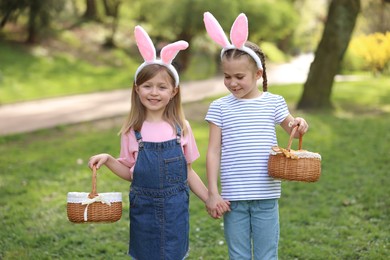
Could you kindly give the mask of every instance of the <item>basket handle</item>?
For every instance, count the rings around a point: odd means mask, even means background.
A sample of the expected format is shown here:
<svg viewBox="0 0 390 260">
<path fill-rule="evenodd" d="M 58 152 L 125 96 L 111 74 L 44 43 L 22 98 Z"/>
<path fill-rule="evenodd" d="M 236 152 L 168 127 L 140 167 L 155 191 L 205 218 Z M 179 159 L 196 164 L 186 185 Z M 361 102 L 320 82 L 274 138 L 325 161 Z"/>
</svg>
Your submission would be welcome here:
<svg viewBox="0 0 390 260">
<path fill-rule="evenodd" d="M 98 196 L 97 189 L 97 170 L 96 165 L 93 165 L 92 170 L 92 190 L 90 194 L 89 192 L 88 198 L 92 199 L 93 198 Z"/>
<path fill-rule="evenodd" d="M 290 134 L 289 142 L 288 143 L 287 150 L 290 151 L 293 139 L 294 139 L 294 136 L 299 126 L 298 124 L 297 126 L 295 126 L 292 130 Z M 301 150 L 302 148 L 302 134 L 300 134 L 299 137 L 299 145 L 298 150 Z"/>
</svg>

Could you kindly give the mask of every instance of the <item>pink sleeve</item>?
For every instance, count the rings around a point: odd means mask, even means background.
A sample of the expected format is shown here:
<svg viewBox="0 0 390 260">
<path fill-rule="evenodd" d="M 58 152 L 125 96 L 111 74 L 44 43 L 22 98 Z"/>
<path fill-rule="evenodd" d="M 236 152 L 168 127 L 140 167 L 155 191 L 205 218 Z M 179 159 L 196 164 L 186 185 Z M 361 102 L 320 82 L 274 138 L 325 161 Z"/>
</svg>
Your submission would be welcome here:
<svg viewBox="0 0 390 260">
<path fill-rule="evenodd" d="M 188 130 L 186 134 L 182 139 L 183 143 L 183 152 L 187 161 L 187 163 L 191 163 L 195 161 L 196 159 L 200 157 L 200 156 L 192 130 L 188 121 L 186 121 L 187 125 L 187 130 Z"/>
<path fill-rule="evenodd" d="M 138 144 L 137 142 L 133 131 L 128 132 L 130 133 L 122 134 L 121 139 L 121 145 L 120 156 L 118 159 L 118 161 L 130 168 L 130 172 L 132 173 L 134 169 L 135 163 L 138 153 Z"/>
</svg>

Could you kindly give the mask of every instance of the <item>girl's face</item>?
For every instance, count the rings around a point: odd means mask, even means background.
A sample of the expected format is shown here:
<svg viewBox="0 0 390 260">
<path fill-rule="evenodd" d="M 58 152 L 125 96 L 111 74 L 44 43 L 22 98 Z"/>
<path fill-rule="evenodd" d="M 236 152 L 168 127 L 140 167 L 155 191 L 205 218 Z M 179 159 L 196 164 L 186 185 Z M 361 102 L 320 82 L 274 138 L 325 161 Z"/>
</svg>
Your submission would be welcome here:
<svg viewBox="0 0 390 260">
<path fill-rule="evenodd" d="M 222 68 L 224 75 L 224 84 L 228 89 L 236 98 L 243 99 L 250 99 L 255 98 L 260 96 L 260 92 L 257 86 L 257 81 L 261 78 L 262 74 L 262 70 L 258 70 L 252 63 L 246 55 L 240 57 L 228 60 L 225 57 L 222 62 Z"/>
<path fill-rule="evenodd" d="M 147 117 L 156 116 L 162 116 L 166 107 L 170 101 L 176 94 L 178 90 L 172 84 L 169 76 L 166 71 L 162 71 L 152 78 L 146 81 L 142 84 L 136 87 L 136 91 L 140 99 L 141 103 L 145 106 L 147 113 Z"/>
</svg>

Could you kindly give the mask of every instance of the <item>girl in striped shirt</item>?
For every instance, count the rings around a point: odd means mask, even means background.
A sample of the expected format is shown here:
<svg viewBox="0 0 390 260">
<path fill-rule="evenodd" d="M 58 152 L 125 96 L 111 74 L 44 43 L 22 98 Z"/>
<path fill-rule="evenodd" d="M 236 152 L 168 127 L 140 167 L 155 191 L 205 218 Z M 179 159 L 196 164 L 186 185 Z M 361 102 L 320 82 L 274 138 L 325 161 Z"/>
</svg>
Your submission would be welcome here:
<svg viewBox="0 0 390 260">
<path fill-rule="evenodd" d="M 248 23 L 245 14 L 240 14 L 233 25 L 230 36 L 232 45 L 227 39 L 225 34 L 216 19 L 209 13 L 205 13 L 204 20 L 207 31 L 211 38 L 223 47 L 221 54 L 221 63 L 224 76 L 224 83 L 230 94 L 212 102 L 205 118 L 209 125 L 209 142 L 207 154 L 207 172 L 209 197 L 206 204 L 209 214 L 214 217 L 226 212 L 224 216 L 224 228 L 230 259 L 277 259 L 279 235 L 279 223 L 278 202 L 281 192 L 281 182 L 268 176 L 268 158 L 271 147 L 277 145 L 275 127 L 278 123 L 289 135 L 294 126 L 299 125 L 295 138 L 309 130 L 307 122 L 302 118 L 292 116 L 283 97 L 268 92 L 264 54 L 257 45 L 247 41 Z M 263 90 L 259 90 L 256 82 L 263 77 Z M 220 206 L 224 200 L 230 201 L 230 209 Z M 221 181 L 221 195 L 218 189 L 218 180 L 219 172 Z"/>
</svg>

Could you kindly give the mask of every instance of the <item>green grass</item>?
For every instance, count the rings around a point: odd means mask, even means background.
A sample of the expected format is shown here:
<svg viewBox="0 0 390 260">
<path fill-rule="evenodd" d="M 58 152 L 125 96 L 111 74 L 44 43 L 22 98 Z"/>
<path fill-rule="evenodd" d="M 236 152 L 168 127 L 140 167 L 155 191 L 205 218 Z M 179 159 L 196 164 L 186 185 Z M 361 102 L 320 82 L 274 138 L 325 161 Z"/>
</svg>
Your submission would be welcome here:
<svg viewBox="0 0 390 260">
<path fill-rule="evenodd" d="M 334 113 L 328 112 L 308 113 L 294 111 L 294 115 L 304 117 L 310 124 L 310 129 L 303 139 L 303 148 L 312 151 L 318 151 L 322 156 L 322 177 L 315 183 L 283 182 L 282 195 L 280 202 L 280 217 L 281 229 L 279 259 L 385 259 L 390 253 L 389 243 L 390 225 L 390 200 L 388 196 L 389 178 L 390 123 L 388 106 L 390 95 L 390 78 L 376 78 L 366 82 L 353 82 L 337 83 L 334 88 L 333 97 L 336 109 Z M 70 191 L 89 191 L 91 174 L 86 164 L 91 155 L 102 152 L 108 152 L 116 156 L 119 151 L 119 138 L 116 134 L 120 124 L 115 118 L 103 121 L 60 127 L 28 134 L 0 137 L 0 259 L 126 259 L 129 227 L 127 192 L 130 184 L 110 173 L 106 168 L 100 169 L 98 179 L 98 192 L 122 191 L 124 203 L 122 220 L 114 224 L 72 224 L 66 218 L 66 194 Z M 190 259 L 227 259 L 227 248 L 224 241 L 222 220 L 212 220 L 207 214 L 201 201 L 192 194 L 190 204 L 191 223 L 190 238 Z M 205 182 L 205 159 L 208 131 L 201 115 L 191 113 L 193 105 L 206 109 L 210 100 L 186 105 L 186 110 L 196 137 L 201 156 L 193 166 Z M 285 96 L 289 105 L 293 108 L 301 91 L 300 85 L 270 87 L 270 91 Z M 278 127 L 279 145 L 287 146 L 288 136 Z"/>
<path fill-rule="evenodd" d="M 134 70 L 136 65 L 126 54 L 119 50 L 113 51 L 112 58 L 121 62 L 122 66 L 106 65 L 95 65 L 83 60 L 74 58 L 74 56 L 64 53 L 60 53 L 49 55 L 38 53 L 45 53 L 46 50 L 38 47 L 27 49 L 27 46 L 13 46 L 0 42 L 1 59 L 0 76 L 0 104 L 10 103 L 29 100 L 59 96 L 123 88 L 129 87 L 132 83 L 133 74 L 128 72 Z"/>
</svg>

